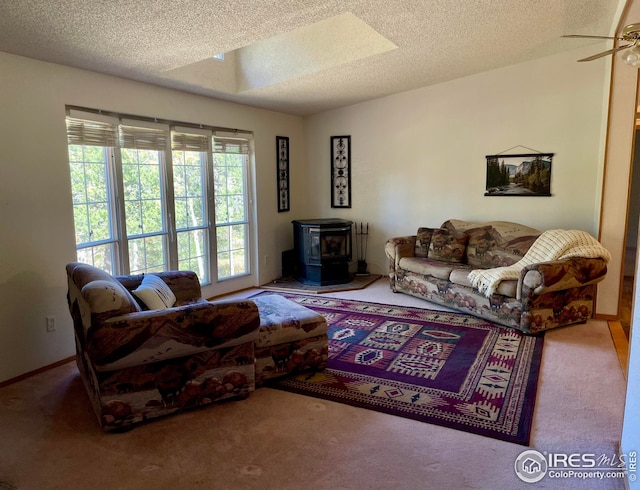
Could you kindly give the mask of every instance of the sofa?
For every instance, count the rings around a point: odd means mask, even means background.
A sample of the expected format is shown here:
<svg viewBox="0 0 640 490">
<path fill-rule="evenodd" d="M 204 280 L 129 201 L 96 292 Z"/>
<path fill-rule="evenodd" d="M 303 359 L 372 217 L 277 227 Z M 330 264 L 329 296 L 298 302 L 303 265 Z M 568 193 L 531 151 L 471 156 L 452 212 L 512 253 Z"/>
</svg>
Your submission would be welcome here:
<svg viewBox="0 0 640 490">
<path fill-rule="evenodd" d="M 584 322 L 593 316 L 597 283 L 604 279 L 610 255 L 595 239 L 586 233 L 575 230 L 550 230 L 543 232 L 521 224 L 503 221 L 474 222 L 450 218 L 438 228 L 420 227 L 414 235 L 391 238 L 385 243 L 385 253 L 389 260 L 390 287 L 395 292 L 407 294 L 531 334 L 537 334 L 549 329 Z M 490 285 L 481 281 L 494 277 Z"/>
<path fill-rule="evenodd" d="M 71 262 L 66 268 L 68 280 L 68 305 L 73 320 L 76 348 L 76 362 L 100 424 L 105 431 L 125 430 L 143 421 L 230 398 L 245 398 L 255 389 L 254 344 L 258 336 L 260 323 L 258 308 L 253 301 L 243 300 L 208 302 L 202 299 L 199 279 L 194 272 L 174 272 L 116 277 L 89 265 Z"/>
</svg>

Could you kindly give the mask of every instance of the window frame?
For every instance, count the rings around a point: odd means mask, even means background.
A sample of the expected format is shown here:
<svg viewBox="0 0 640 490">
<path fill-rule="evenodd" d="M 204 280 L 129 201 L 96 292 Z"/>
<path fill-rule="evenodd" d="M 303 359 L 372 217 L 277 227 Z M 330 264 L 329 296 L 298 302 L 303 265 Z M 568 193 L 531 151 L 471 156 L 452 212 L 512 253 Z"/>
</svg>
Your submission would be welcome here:
<svg viewBox="0 0 640 490">
<path fill-rule="evenodd" d="M 215 245 L 211 227 L 213 210 L 212 205 L 213 200 L 211 196 L 213 189 L 211 181 L 210 161 L 211 161 L 210 153 L 206 152 L 198 152 L 200 155 L 200 159 L 202 167 L 202 193 L 201 197 L 204 214 L 202 218 L 203 224 L 194 226 L 187 223 L 186 227 L 178 227 L 176 206 L 175 185 L 175 179 L 173 179 L 172 186 L 173 197 L 172 201 L 174 208 L 173 213 L 174 227 L 173 231 L 175 251 L 175 262 L 171 267 L 175 269 L 179 269 L 180 258 L 179 241 L 179 235 L 182 233 L 188 233 L 199 230 L 203 231 L 205 240 L 204 247 L 207 261 L 206 272 L 206 278 L 201 280 L 202 284 L 211 284 L 214 273 L 215 264 L 213 264 L 212 258 L 215 251 L 214 245 Z M 173 152 L 178 151 L 186 152 L 191 150 L 172 150 L 172 160 L 173 158 Z M 175 176 L 175 166 L 172 165 L 172 176 Z M 188 199 L 189 195 L 184 198 Z"/>
<path fill-rule="evenodd" d="M 216 276 L 218 282 L 231 280 L 251 275 L 252 267 L 251 210 L 250 208 L 252 201 L 249 194 L 250 182 L 249 176 L 250 158 L 250 146 L 243 147 L 242 143 L 236 142 L 235 138 L 230 138 L 221 136 L 216 139 L 214 136 L 215 145 L 211 168 L 214 175 L 216 166 L 215 159 L 217 154 L 225 155 L 225 160 L 229 156 L 236 156 L 240 155 L 242 158 L 241 168 L 242 166 L 243 210 L 243 219 L 239 221 L 233 221 L 229 220 L 223 223 L 219 223 L 214 219 L 213 232 L 217 243 L 218 229 L 225 227 L 229 227 L 229 246 L 226 250 L 229 254 L 230 270 L 233 271 L 233 265 L 232 253 L 234 249 L 231 245 L 232 237 L 232 226 L 243 225 L 245 229 L 244 244 L 244 266 L 247 271 L 225 276 L 221 278 L 219 268 L 216 267 Z M 234 147 L 239 151 L 219 151 Z M 221 253 L 216 244 L 216 257 Z M 214 191 L 212 194 L 214 201 L 216 196 Z M 215 176 L 212 183 L 215 187 Z M 228 169 L 230 165 L 224 165 Z M 215 201 L 214 203 L 214 213 L 215 211 Z M 220 263 L 216 260 L 216 265 Z M 224 195 L 228 197 L 229 193 Z"/>
<path fill-rule="evenodd" d="M 253 258 L 255 218 L 256 212 L 253 196 L 252 177 L 254 170 L 252 132 L 233 132 L 234 139 L 241 142 L 248 151 L 242 158 L 244 219 L 241 223 L 245 226 L 244 248 L 246 272 L 218 279 L 218 255 L 216 235 L 217 226 L 216 222 L 214 168 L 214 163 L 217 133 L 228 134 L 228 129 L 202 126 L 147 118 L 116 114 L 67 106 L 67 118 L 81 119 L 91 123 L 106 118 L 109 124 L 114 124 L 119 135 L 122 126 L 161 127 L 167 134 L 166 148 L 159 151 L 161 213 L 164 230 L 150 235 L 164 237 L 165 259 L 164 270 L 177 270 L 179 265 L 178 238 L 179 233 L 204 230 L 208 277 L 201 278 L 202 287 L 225 284 L 224 292 L 255 285 L 246 283 L 247 277 L 253 281 L 256 276 Z M 175 131 L 208 135 L 210 143 L 209 151 L 200 152 L 200 160 L 204 160 L 202 198 L 207 216 L 203 216 L 203 224 L 184 228 L 177 228 L 173 160 L 174 156 L 173 135 Z M 104 244 L 110 244 L 111 262 L 111 275 L 130 275 L 129 242 L 148 235 L 127 233 L 122 152 L 123 142 L 119 139 L 113 146 L 102 146 L 106 165 L 106 190 L 109 197 L 109 212 L 111 239 L 96 242 L 75 243 L 77 252 Z M 68 145 L 77 144 L 71 142 L 68 128 Z M 72 171 L 69 154 L 70 176 Z M 236 282 L 245 283 L 234 287 Z"/>
</svg>

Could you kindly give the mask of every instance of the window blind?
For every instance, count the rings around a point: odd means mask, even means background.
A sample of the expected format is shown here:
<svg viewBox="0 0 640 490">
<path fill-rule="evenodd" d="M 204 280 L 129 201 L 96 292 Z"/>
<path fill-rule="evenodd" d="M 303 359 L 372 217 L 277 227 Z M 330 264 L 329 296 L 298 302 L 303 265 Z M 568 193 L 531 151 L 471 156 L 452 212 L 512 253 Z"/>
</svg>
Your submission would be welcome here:
<svg viewBox="0 0 640 490">
<path fill-rule="evenodd" d="M 118 133 L 116 125 L 108 123 L 96 121 L 91 121 L 75 118 L 67 117 L 67 134 L 68 144 L 84 145 L 91 146 L 99 146 L 114 147 L 118 145 Z"/>
<path fill-rule="evenodd" d="M 177 131 L 172 131 L 171 138 L 172 136 L 172 150 L 186 151 L 207 152 L 211 151 L 211 135 L 188 133 Z"/>
<path fill-rule="evenodd" d="M 233 138 L 228 138 L 214 137 L 214 144 L 213 153 L 226 153 L 249 154 L 250 150 L 249 145 L 249 141 L 245 139 Z"/>
<path fill-rule="evenodd" d="M 156 128 L 161 124 L 151 124 L 131 125 L 137 123 L 129 119 L 125 120 L 112 118 L 115 122 L 106 122 L 98 120 L 89 120 L 77 117 L 68 110 L 67 123 L 68 144 L 74 144 L 157 150 L 166 150 L 169 137 L 172 150 L 223 153 L 250 154 L 250 141 L 245 138 L 239 138 L 235 136 L 235 132 L 225 132 L 221 135 L 213 137 L 213 145 L 211 129 L 206 128 L 194 128 L 171 126 L 171 130 Z M 96 118 L 103 117 L 99 113 Z"/>
<path fill-rule="evenodd" d="M 163 151 L 167 149 L 168 135 L 168 131 L 140 127 L 126 126 L 120 125 L 120 145 L 122 148 L 141 149 Z"/>
</svg>

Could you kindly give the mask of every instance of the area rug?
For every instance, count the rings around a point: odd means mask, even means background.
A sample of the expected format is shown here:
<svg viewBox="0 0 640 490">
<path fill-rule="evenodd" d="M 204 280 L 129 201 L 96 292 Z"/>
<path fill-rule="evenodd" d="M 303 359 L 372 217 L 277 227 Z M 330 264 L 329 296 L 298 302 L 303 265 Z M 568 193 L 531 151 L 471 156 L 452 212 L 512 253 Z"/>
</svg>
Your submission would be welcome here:
<svg viewBox="0 0 640 490">
<path fill-rule="evenodd" d="M 282 278 L 260 286 L 263 289 L 290 292 L 300 292 L 308 294 L 318 294 L 362 289 L 368 286 L 383 276 L 374 274 L 370 274 L 363 276 L 355 275 L 351 281 L 347 283 L 331 285 L 319 285 L 305 284 L 293 278 Z"/>
<path fill-rule="evenodd" d="M 529 443 L 544 338 L 523 335 L 518 331 L 463 314 L 408 307 L 403 307 L 319 296 L 278 293 L 323 315 L 329 324 L 328 368 L 322 372 L 301 374 L 273 380 L 271 387 L 361 407 L 524 445 Z"/>
</svg>

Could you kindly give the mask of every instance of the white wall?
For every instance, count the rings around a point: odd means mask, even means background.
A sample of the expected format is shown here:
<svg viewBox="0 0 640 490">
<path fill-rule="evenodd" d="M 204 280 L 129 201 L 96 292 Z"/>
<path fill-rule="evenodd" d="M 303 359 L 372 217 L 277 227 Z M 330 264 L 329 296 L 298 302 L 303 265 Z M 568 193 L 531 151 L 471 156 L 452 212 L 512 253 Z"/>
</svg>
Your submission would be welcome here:
<svg viewBox="0 0 640 490">
<path fill-rule="evenodd" d="M 419 226 L 437 227 L 448 218 L 515 221 L 541 229 L 558 228 L 579 228 L 598 236 L 598 207 L 601 195 L 600 178 L 604 155 L 601 133 L 606 112 L 605 99 L 606 62 L 576 63 L 577 59 L 599 50 L 601 44 L 590 47 L 368 102 L 308 117 L 304 121 L 305 151 L 310 181 L 318 183 L 309 189 L 307 217 L 338 217 L 371 223 L 367 261 L 371 272 L 386 273 L 384 242 L 390 237 L 414 234 Z M 518 144 L 538 151 L 555 153 L 552 165 L 551 197 L 485 197 L 486 155 L 499 153 Z M 330 135 L 351 135 L 352 167 L 352 209 L 334 209 L 330 207 Z M 515 148 L 511 153 L 527 153 L 526 148 Z"/>
<path fill-rule="evenodd" d="M 290 213 L 277 214 L 275 146 L 275 135 L 289 136 L 292 188 L 291 205 L 295 209 L 305 197 L 304 174 L 295 168 L 303 159 L 302 118 L 224 102 L 145 84 L 0 53 L 0 382 L 71 356 L 74 352 L 72 326 L 66 303 L 66 263 L 75 260 L 74 232 L 66 142 L 65 104 L 75 105 L 145 116 L 249 130 L 255 133 L 256 176 L 259 228 L 258 235 L 260 272 L 255 284 L 261 284 L 280 276 L 280 252 L 292 246 Z M 46 334 L 45 317 L 49 315 L 55 316 L 57 331 Z M 213 288 L 209 293 L 223 292 L 221 288 Z"/>
</svg>

